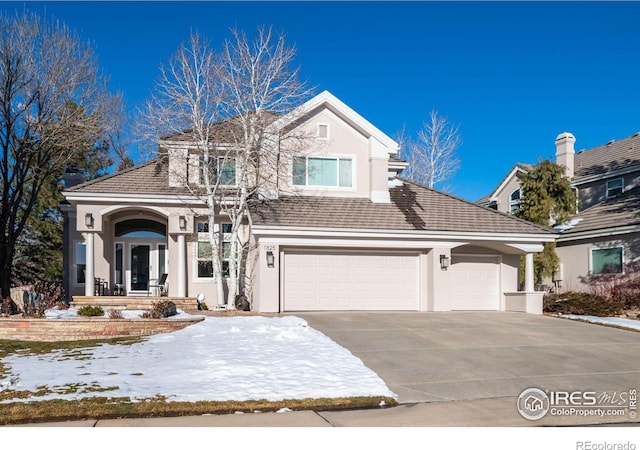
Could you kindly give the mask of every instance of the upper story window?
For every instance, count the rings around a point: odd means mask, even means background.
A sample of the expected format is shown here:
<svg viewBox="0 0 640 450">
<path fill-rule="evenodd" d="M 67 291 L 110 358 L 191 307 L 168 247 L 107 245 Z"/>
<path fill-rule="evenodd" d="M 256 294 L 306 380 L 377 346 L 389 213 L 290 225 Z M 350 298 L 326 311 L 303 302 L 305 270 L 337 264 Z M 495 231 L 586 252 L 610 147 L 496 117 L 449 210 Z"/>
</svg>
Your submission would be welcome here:
<svg viewBox="0 0 640 450">
<path fill-rule="evenodd" d="M 614 247 L 610 248 L 591 249 L 591 273 L 595 275 L 623 273 L 623 247 Z"/>
<path fill-rule="evenodd" d="M 321 139 L 329 139 L 329 125 L 327 124 L 318 124 L 317 133 L 317 137 Z"/>
<path fill-rule="evenodd" d="M 622 194 L 624 190 L 624 186 L 623 179 L 621 178 L 616 180 L 607 181 L 606 186 L 606 194 L 607 198 L 611 198 L 616 196 Z"/>
<path fill-rule="evenodd" d="M 236 159 L 232 157 L 219 156 L 221 157 L 212 157 L 210 164 L 212 168 L 211 173 L 212 176 L 211 181 L 213 183 L 217 182 L 222 186 L 236 186 Z M 199 156 L 200 166 L 199 180 L 200 184 L 204 184 L 205 167 L 204 156 Z"/>
<path fill-rule="evenodd" d="M 511 193 L 509 203 L 509 210 L 510 214 L 514 215 L 519 208 L 520 208 L 522 200 L 521 199 L 521 189 L 517 189 Z"/>
<path fill-rule="evenodd" d="M 326 157 L 294 157 L 293 162 L 293 185 L 302 186 L 335 187 L 348 188 L 353 186 L 353 164 L 352 159 L 348 158 Z"/>
</svg>

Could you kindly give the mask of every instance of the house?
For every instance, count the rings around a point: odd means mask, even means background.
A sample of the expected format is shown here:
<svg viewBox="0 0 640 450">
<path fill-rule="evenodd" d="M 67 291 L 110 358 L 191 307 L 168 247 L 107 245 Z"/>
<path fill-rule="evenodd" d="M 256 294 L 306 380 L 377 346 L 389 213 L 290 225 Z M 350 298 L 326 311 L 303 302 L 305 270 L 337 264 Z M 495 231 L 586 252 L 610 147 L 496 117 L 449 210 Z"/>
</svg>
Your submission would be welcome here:
<svg viewBox="0 0 640 450">
<path fill-rule="evenodd" d="M 533 293 L 533 254 L 556 237 L 550 230 L 432 189 L 422 187 L 397 177 L 407 164 L 397 157 L 398 144 L 336 97 L 326 91 L 311 99 L 291 114 L 273 121 L 274 129 L 284 135 L 298 129 L 311 136 L 304 152 L 283 163 L 287 168 L 278 189 L 253 198 L 245 231 L 251 245 L 243 287 L 254 311 L 265 312 L 336 310 L 397 310 L 420 311 L 479 310 L 513 310 L 541 313 L 541 293 Z M 209 263 L 201 250 L 206 220 L 203 206 L 172 173 L 171 168 L 188 172 L 188 163 L 171 155 L 189 152 L 189 141 L 160 140 L 159 149 L 172 147 L 175 151 L 166 152 L 168 162 L 159 159 L 97 179 L 66 188 L 65 283 L 76 302 L 102 293 L 95 282 L 128 296 L 154 295 L 149 281 L 167 273 L 168 295 L 173 298 L 192 298 L 201 293 L 210 306 L 218 303 Z M 527 289 L 517 292 L 517 275 L 520 256 L 527 255 Z M 215 220 L 222 240 L 228 238 L 222 217 Z"/>
<path fill-rule="evenodd" d="M 590 149 L 575 151 L 576 138 L 570 133 L 564 131 L 555 139 L 556 153 L 556 163 L 564 167 L 578 198 L 578 212 L 569 222 L 558 227 L 557 251 L 561 264 L 556 280 L 563 290 L 589 290 L 589 277 L 610 273 L 623 273 L 627 265 L 640 260 L 640 151 L 640 133 Z M 517 209 L 520 196 L 518 173 L 525 172 L 532 166 L 519 163 L 490 195 L 480 199 L 478 203 L 511 214 Z"/>
</svg>

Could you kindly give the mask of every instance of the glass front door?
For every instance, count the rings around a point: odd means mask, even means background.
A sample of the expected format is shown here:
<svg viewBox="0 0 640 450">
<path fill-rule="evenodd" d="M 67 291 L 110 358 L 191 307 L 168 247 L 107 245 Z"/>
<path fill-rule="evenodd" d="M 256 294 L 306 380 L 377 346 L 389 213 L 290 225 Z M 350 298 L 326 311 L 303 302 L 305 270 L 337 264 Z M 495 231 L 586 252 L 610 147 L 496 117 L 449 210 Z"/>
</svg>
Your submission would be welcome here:
<svg viewBox="0 0 640 450">
<path fill-rule="evenodd" d="M 149 287 L 150 263 L 150 245 L 140 245 L 136 244 L 131 246 L 131 291 L 148 291 Z"/>
</svg>

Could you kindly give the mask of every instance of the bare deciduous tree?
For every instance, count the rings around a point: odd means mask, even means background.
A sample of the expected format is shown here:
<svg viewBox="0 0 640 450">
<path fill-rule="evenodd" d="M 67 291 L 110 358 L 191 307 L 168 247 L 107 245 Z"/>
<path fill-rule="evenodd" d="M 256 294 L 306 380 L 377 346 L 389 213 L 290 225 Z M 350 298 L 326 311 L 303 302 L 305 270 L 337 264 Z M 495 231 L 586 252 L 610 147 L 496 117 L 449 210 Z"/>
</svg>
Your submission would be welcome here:
<svg viewBox="0 0 640 450">
<path fill-rule="evenodd" d="M 280 130 L 272 128 L 275 120 L 291 111 L 310 95 L 310 90 L 298 78 L 298 69 L 292 67 L 296 50 L 286 45 L 284 35 L 275 36 L 271 28 L 259 28 L 255 39 L 249 39 L 244 32 L 232 29 L 232 37 L 225 42 L 218 54 L 197 34 L 192 34 L 187 45 L 183 44 L 162 71 L 153 97 L 148 103 L 142 116 L 143 123 L 167 150 L 170 177 L 187 187 L 192 195 L 206 205 L 208 220 L 207 228 L 217 297 L 219 306 L 225 305 L 224 289 L 227 284 L 226 308 L 234 310 L 236 296 L 240 291 L 240 280 L 245 269 L 248 235 L 246 231 L 248 200 L 254 196 L 277 188 L 277 176 L 283 149 Z M 226 248 L 219 232 L 222 223 L 230 223 Z M 171 161 L 183 160 L 177 169 L 171 167 Z"/>
<path fill-rule="evenodd" d="M 13 16 L 0 14 L 0 146 L 2 153 L 0 164 L 0 182 L 2 186 L 2 202 L 0 208 L 0 292 L 3 298 L 8 297 L 16 243 L 30 221 L 31 214 L 40 197 L 56 176 L 61 176 L 66 165 L 89 146 L 108 139 L 107 134 L 112 128 L 113 108 L 119 104 L 119 98 L 108 94 L 106 87 L 106 79 L 99 73 L 96 59 L 90 47 L 83 43 L 64 25 L 57 23 L 48 24 L 36 15 L 25 13 Z"/>
<path fill-rule="evenodd" d="M 417 183 L 430 188 L 452 177 L 459 168 L 460 162 L 455 153 L 462 143 L 462 140 L 458 125 L 453 124 L 445 117 L 438 115 L 437 110 L 431 110 L 429 120 L 423 123 L 423 127 L 417 132 L 417 140 L 409 140 L 404 148 L 403 155 L 409 164 L 403 175 Z"/>
</svg>

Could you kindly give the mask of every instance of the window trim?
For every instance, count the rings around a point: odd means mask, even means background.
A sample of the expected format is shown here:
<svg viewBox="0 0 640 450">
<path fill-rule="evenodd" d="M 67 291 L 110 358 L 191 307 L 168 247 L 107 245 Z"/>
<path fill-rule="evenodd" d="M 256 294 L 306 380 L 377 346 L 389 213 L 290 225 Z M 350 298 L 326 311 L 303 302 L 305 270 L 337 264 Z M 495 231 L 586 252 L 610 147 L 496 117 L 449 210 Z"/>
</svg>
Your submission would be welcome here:
<svg viewBox="0 0 640 450">
<path fill-rule="evenodd" d="M 293 187 L 297 189 L 317 190 L 319 189 L 324 190 L 328 189 L 332 190 L 347 191 L 356 191 L 356 175 L 357 161 L 355 155 L 338 155 L 332 154 L 330 155 L 315 155 L 293 156 L 291 160 L 290 171 L 290 182 Z M 336 185 L 308 185 L 309 172 L 308 167 L 309 159 L 330 159 L 336 161 Z M 351 161 L 351 186 L 339 186 L 340 180 L 340 160 L 347 161 Z M 304 158 L 305 162 L 305 184 L 295 184 L 293 171 L 294 169 L 294 162 L 296 158 Z"/>
<path fill-rule="evenodd" d="M 596 276 L 605 275 L 623 275 L 625 272 L 625 250 L 624 246 L 620 245 L 616 245 L 608 247 L 596 247 L 590 248 L 589 259 L 589 273 Z M 610 273 L 606 272 L 600 273 L 595 273 L 593 267 L 594 260 L 593 255 L 594 251 L 605 250 L 611 250 L 615 249 L 621 249 L 621 272 Z"/>
<path fill-rule="evenodd" d="M 613 198 L 624 193 L 624 178 L 615 178 L 617 179 L 610 180 L 606 182 L 606 198 L 608 199 Z M 620 182 L 620 187 L 612 188 L 610 187 L 610 183 L 614 183 L 615 182 Z M 615 190 L 620 189 L 620 192 L 615 194 L 610 194 L 610 190 L 614 190 L 615 188 Z"/>
</svg>

